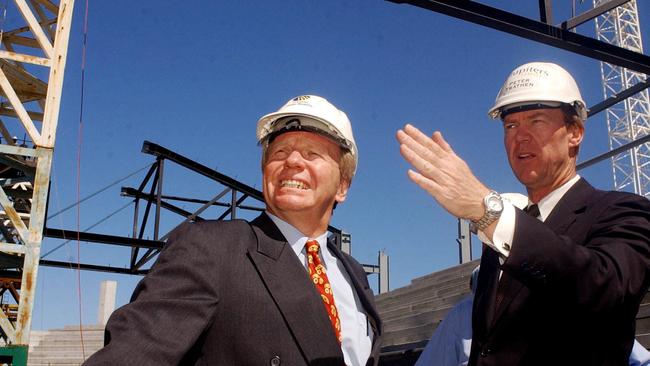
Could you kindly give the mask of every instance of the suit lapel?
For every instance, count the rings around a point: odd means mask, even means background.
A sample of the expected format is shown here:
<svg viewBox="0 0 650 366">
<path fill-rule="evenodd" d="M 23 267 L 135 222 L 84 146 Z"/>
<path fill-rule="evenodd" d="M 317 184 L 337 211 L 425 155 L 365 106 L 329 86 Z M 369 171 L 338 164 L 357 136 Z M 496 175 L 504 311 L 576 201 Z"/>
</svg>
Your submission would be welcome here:
<svg viewBox="0 0 650 366">
<path fill-rule="evenodd" d="M 298 345 L 308 361 L 329 358 L 336 356 L 342 360 L 342 353 L 333 331 L 319 294 L 308 278 L 307 272 L 294 253 L 279 230 L 266 214 L 262 214 L 250 224 L 257 237 L 257 250 L 249 250 L 249 256 L 266 286 L 277 307 L 282 314 Z"/>
<path fill-rule="evenodd" d="M 586 204 L 596 191 L 587 181 L 581 178 L 565 194 L 558 202 L 545 221 L 546 224 L 557 233 L 561 234 L 565 233 L 570 226 L 576 221 L 577 215 L 585 210 Z"/>
<path fill-rule="evenodd" d="M 374 333 L 371 355 L 378 355 L 378 348 L 381 346 L 379 340 L 381 335 L 382 323 L 374 305 L 374 295 L 371 289 L 366 285 L 368 280 L 364 281 L 358 277 L 358 273 L 352 266 L 347 256 L 343 255 L 343 254 L 334 243 L 333 240 L 328 240 L 328 247 L 333 254 L 342 262 L 353 286 L 362 305 Z M 367 364 L 372 364 L 370 358 Z"/>
</svg>

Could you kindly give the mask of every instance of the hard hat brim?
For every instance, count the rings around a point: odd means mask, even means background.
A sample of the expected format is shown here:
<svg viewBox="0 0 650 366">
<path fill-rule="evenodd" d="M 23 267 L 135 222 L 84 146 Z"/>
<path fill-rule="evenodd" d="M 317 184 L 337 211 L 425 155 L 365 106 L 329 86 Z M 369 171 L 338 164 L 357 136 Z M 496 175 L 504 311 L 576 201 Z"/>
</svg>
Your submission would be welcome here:
<svg viewBox="0 0 650 366">
<path fill-rule="evenodd" d="M 260 140 L 260 144 L 266 141 L 271 142 L 279 135 L 291 131 L 303 131 L 315 133 L 322 135 L 333 141 L 342 148 L 349 151 L 353 150 L 352 144 L 337 130 L 335 129 L 329 124 L 312 116 L 304 116 L 293 114 L 275 119 L 270 122 L 271 126 L 269 132 Z"/>
</svg>

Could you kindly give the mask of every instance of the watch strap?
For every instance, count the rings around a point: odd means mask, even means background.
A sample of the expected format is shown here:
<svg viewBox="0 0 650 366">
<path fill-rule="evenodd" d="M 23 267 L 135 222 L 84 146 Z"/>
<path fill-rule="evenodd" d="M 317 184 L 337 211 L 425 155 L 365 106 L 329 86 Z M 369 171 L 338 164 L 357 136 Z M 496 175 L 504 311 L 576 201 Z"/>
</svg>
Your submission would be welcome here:
<svg viewBox="0 0 650 366">
<path fill-rule="evenodd" d="M 485 210 L 484 215 L 478 220 L 471 220 L 470 230 L 474 233 L 477 233 L 480 229 L 480 231 L 484 231 L 488 226 L 500 218 L 501 214 L 503 210 L 503 204 L 501 210 L 497 211 L 493 211 L 488 207 L 487 202 L 490 197 L 495 196 L 499 199 L 502 200 L 501 196 L 495 191 L 490 191 L 484 198 L 484 202 Z"/>
</svg>

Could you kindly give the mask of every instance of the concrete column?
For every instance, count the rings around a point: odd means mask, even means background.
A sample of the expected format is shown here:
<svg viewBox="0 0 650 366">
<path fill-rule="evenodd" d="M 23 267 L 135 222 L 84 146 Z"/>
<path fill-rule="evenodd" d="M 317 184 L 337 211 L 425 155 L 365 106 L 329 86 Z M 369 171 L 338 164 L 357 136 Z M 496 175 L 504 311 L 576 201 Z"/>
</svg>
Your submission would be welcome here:
<svg viewBox="0 0 650 366">
<path fill-rule="evenodd" d="M 105 326 L 110 316 L 115 309 L 116 295 L 117 281 L 102 281 L 100 287 L 100 295 L 97 321 L 98 325 Z"/>
</svg>

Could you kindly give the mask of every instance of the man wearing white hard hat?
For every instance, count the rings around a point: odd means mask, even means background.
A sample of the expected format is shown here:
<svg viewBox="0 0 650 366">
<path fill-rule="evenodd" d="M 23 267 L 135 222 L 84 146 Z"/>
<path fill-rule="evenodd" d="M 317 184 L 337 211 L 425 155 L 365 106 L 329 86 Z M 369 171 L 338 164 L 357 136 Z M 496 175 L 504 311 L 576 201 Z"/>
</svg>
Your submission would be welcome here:
<svg viewBox="0 0 650 366">
<path fill-rule="evenodd" d="M 262 148 L 263 192 L 266 204 L 266 211 L 252 221 L 207 221 L 185 224 L 174 231 L 149 274 L 139 283 L 129 304 L 115 311 L 107 325 L 105 347 L 89 359 L 84 365 L 273 365 L 377 365 L 381 340 L 381 324 L 374 305 L 374 298 L 362 266 L 350 256 L 341 252 L 327 236 L 327 229 L 335 205 L 344 201 L 356 169 L 358 153 L 348 116 L 325 99 L 317 96 L 306 95 L 293 98 L 276 112 L 264 116 L 258 121 L 257 138 Z"/>
<path fill-rule="evenodd" d="M 627 365 L 635 334 L 635 319 L 640 303 L 650 284 L 650 200 L 630 193 L 601 191 L 593 187 L 576 173 L 576 159 L 584 135 L 587 110 L 576 83 L 568 72 L 556 64 L 535 62 L 517 67 L 507 78 L 488 114 L 503 121 L 505 151 L 514 174 L 527 190 L 529 205 L 523 210 L 515 207 L 475 177 L 466 163 L 457 156 L 439 131 L 428 137 L 409 124 L 397 133 L 401 153 L 414 169 L 409 171 L 410 178 L 429 193 L 444 208 L 454 216 L 470 220 L 473 228 L 485 244 L 473 311 L 473 337 L 469 365 Z"/>
</svg>

